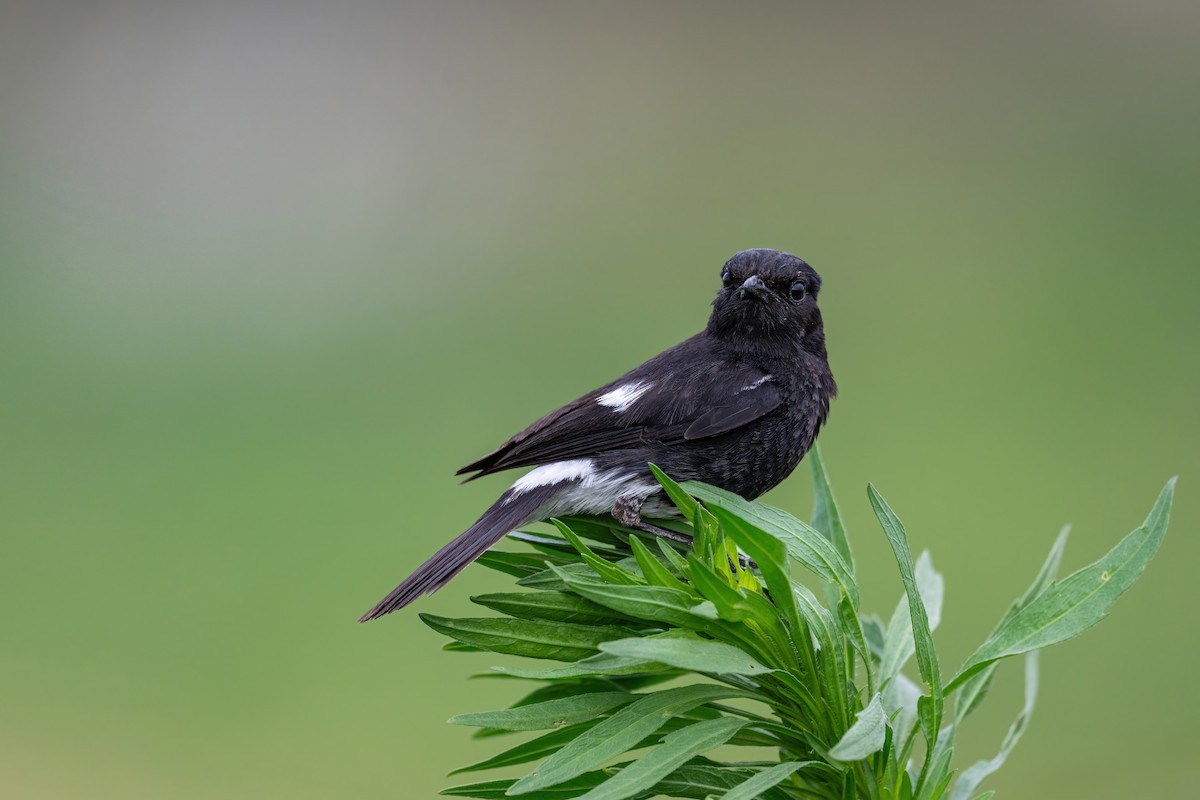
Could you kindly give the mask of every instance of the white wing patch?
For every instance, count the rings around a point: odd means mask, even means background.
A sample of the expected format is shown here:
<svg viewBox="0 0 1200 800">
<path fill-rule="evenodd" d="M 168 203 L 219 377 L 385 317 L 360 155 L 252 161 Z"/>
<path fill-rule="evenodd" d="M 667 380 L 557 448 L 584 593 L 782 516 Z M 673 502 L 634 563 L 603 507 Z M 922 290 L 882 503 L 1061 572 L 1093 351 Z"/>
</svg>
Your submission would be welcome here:
<svg viewBox="0 0 1200 800">
<path fill-rule="evenodd" d="M 736 393 L 739 393 L 755 389 L 765 383 L 774 380 L 774 375 L 767 374 L 748 384 L 738 389 Z"/>
<path fill-rule="evenodd" d="M 624 412 L 653 386 L 653 382 L 637 382 L 625 384 L 615 388 L 597 398 L 597 403 L 602 406 L 611 407 L 616 412 Z"/>
<path fill-rule="evenodd" d="M 520 478 L 511 487 L 512 494 L 519 494 L 539 486 L 549 485 L 570 480 L 587 480 L 594 475 L 595 470 L 591 459 L 575 459 L 546 464 L 538 467 Z"/>
</svg>

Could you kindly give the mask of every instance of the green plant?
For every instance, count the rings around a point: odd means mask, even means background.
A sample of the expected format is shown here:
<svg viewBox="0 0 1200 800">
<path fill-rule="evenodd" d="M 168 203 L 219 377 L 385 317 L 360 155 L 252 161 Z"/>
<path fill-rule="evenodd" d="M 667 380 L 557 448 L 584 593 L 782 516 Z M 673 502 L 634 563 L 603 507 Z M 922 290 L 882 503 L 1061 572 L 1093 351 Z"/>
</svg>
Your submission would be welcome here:
<svg viewBox="0 0 1200 800">
<path fill-rule="evenodd" d="M 778 509 L 701 484 L 678 485 L 656 469 L 655 473 L 686 521 L 677 527 L 695 537 L 689 549 L 594 517 L 554 520 L 558 535 L 515 533 L 533 552 L 489 552 L 480 562 L 514 576 L 525 591 L 477 596 L 472 601 L 506 616 L 466 619 L 421 616 L 430 627 L 456 641 L 447 649 L 476 650 L 565 662 L 557 667 L 497 669 L 503 675 L 539 683 L 510 709 L 457 716 L 451 722 L 478 727 L 478 737 L 533 730 L 540 734 L 459 772 L 542 762 L 519 780 L 494 780 L 446 789 L 443 794 L 459 797 L 612 800 L 655 797 L 787 800 L 791 798 L 973 800 L 981 782 L 998 768 L 1021 736 L 1037 698 L 1037 650 L 1074 636 L 1098 621 L 1144 569 L 1165 535 L 1175 480 L 1168 482 L 1144 523 L 1094 564 L 1055 581 L 1067 536 L 1063 530 L 1033 583 L 953 677 L 944 683 L 931 633 L 941 616 L 942 580 L 925 552 L 913 563 L 902 523 L 876 490 L 868 486 L 869 498 L 899 564 L 905 594 L 887 624 L 860 611 L 853 557 L 818 450 L 811 453 L 816 502 L 811 526 Z M 1025 703 L 996 756 L 956 774 L 952 767 L 955 733 L 988 693 L 998 661 L 1025 655 Z M 705 756 L 720 746 L 754 747 L 732 762 Z M 793 560 L 813 574 L 815 590 L 789 575 Z M 915 654 L 920 684 L 901 671 Z"/>
</svg>

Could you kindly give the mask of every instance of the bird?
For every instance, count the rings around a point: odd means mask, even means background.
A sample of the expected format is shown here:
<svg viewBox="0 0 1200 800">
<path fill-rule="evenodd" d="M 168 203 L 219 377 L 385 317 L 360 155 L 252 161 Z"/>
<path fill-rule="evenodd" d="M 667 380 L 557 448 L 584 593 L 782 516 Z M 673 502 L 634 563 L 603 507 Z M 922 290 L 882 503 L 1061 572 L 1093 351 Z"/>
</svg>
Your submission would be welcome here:
<svg viewBox="0 0 1200 800">
<path fill-rule="evenodd" d="M 364 623 L 399 609 L 439 589 L 511 531 L 530 523 L 573 514 L 610 514 L 622 525 L 666 535 L 667 531 L 646 521 L 677 514 L 648 467 L 651 462 L 676 481 L 699 480 L 752 500 L 782 482 L 802 460 L 825 423 L 837 388 L 828 360 L 823 320 L 817 301 L 823 280 L 805 260 L 786 252 L 752 248 L 735 254 L 721 267 L 720 284 L 706 328 L 614 380 L 545 415 L 489 453 L 458 470 L 468 481 L 512 468 L 535 467 L 514 482 L 478 520 L 427 560 L 359 620 Z"/>
</svg>

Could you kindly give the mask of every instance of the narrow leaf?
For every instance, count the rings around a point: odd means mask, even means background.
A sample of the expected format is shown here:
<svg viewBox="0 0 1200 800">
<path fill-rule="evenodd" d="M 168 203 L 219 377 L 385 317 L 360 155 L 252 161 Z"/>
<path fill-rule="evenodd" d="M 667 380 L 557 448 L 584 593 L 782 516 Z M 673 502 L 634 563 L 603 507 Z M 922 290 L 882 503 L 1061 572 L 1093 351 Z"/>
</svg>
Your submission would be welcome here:
<svg viewBox="0 0 1200 800">
<path fill-rule="evenodd" d="M 907 597 L 902 597 L 889 623 L 880 669 L 880 680 L 885 682 L 893 678 L 915 653 L 915 642 Z M 944 577 L 933 568 L 931 557 L 928 551 L 923 551 L 916 561 L 914 571 L 916 584 L 926 611 L 930 631 L 936 630 L 940 622 L 944 593 Z"/>
<path fill-rule="evenodd" d="M 456 774 L 525 764 L 545 758 L 560 750 L 583 733 L 598 724 L 598 719 L 554 730 L 517 745 L 482 761 L 453 770 L 450 774 Z"/>
<path fill-rule="evenodd" d="M 903 525 L 887 503 L 872 485 L 867 485 L 870 501 L 893 550 L 907 596 L 918 666 L 923 680 L 930 688 L 929 703 L 918 703 L 918 711 L 929 748 L 933 748 L 941 722 L 943 701 L 940 669 L 930 627 L 928 616 L 916 582 L 908 543 Z"/>
<path fill-rule="evenodd" d="M 869 651 L 875 659 L 881 661 L 886 639 L 886 631 L 881 620 L 873 615 L 860 615 L 860 621 Z"/>
<path fill-rule="evenodd" d="M 689 575 L 693 585 L 704 598 L 712 602 L 721 618 L 733 622 L 740 622 L 753 613 L 753 609 L 747 597 L 733 587 L 704 562 L 692 555 L 687 562 Z"/>
<path fill-rule="evenodd" d="M 583 677 L 601 677 L 672 671 L 674 670 L 664 665 L 652 664 L 641 659 L 626 658 L 607 653 L 598 654 L 558 667 L 540 669 L 517 667 L 493 667 L 499 675 L 538 680 L 559 680 Z"/>
<path fill-rule="evenodd" d="M 463 643 L 495 652 L 536 658 L 575 661 L 594 654 L 602 641 L 628 637 L 629 630 L 610 626 L 589 626 L 556 622 L 494 618 L 449 618 L 421 613 L 421 620 L 438 632 Z"/>
<path fill-rule="evenodd" d="M 655 464 L 651 463 L 649 467 L 654 476 L 658 481 L 671 501 L 688 521 L 693 521 L 695 514 L 696 502 L 692 495 L 658 468 Z"/>
<path fill-rule="evenodd" d="M 567 540 L 556 537 L 528 531 L 515 531 L 508 534 L 506 538 L 515 541 L 522 542 L 551 555 L 562 556 L 570 558 L 576 555 L 577 551 Z"/>
<path fill-rule="evenodd" d="M 899 748 L 907 740 L 918 720 L 918 702 L 922 694 L 921 689 L 902 673 L 898 673 L 885 687 L 883 692 L 884 708 L 890 718 L 895 739 Z"/>
<path fill-rule="evenodd" d="M 1095 624 L 1106 615 L 1117 598 L 1133 584 L 1157 551 L 1167 529 L 1175 482 L 1173 477 L 1165 486 L 1144 523 L 1124 538 L 1101 559 L 1060 581 L 1054 582 L 1026 605 L 1006 619 L 967 661 L 948 687 L 953 688 L 987 665 L 1001 658 L 1027 652 L 1069 639 Z"/>
<path fill-rule="evenodd" d="M 825 468 L 819 445 L 814 445 L 807 456 L 812 468 L 814 485 L 814 503 L 810 526 L 827 537 L 842 557 L 852 577 L 854 573 L 854 561 L 849 542 L 841 517 Z"/>
<path fill-rule="evenodd" d="M 819 576 L 837 584 L 852 600 L 857 609 L 859 602 L 858 588 L 845 561 L 828 539 L 807 524 L 788 513 L 761 502 L 750 502 L 730 492 L 691 480 L 684 488 L 706 503 L 710 509 L 724 511 L 724 516 L 717 514 L 723 525 L 729 517 L 737 518 L 744 526 L 760 530 L 784 543 L 788 553 L 799 562 Z"/>
<path fill-rule="evenodd" d="M 668 567 L 652 554 L 648 547 L 636 537 L 631 537 L 630 545 L 644 577 L 646 581 L 651 584 L 687 591 L 686 585 L 673 574 Z"/>
<path fill-rule="evenodd" d="M 624 546 L 626 538 L 624 533 L 626 530 L 609 515 L 571 515 L 560 518 L 579 536 L 613 547 Z"/>
<path fill-rule="evenodd" d="M 448 723 L 478 727 L 486 727 L 517 731 L 522 730 L 542 730 L 562 727 L 590 720 L 615 708 L 636 700 L 638 696 L 622 692 L 606 692 L 602 693 L 590 693 L 550 700 L 544 702 L 497 711 L 461 714 L 450 719 Z"/>
<path fill-rule="evenodd" d="M 626 617 L 577 595 L 563 592 L 544 591 L 485 594 L 471 597 L 472 602 L 515 618 L 591 624 L 619 624 L 629 621 Z"/>
<path fill-rule="evenodd" d="M 685 559 L 668 540 L 662 537 L 655 537 L 656 542 L 665 559 L 681 574 L 685 574 L 687 561 Z"/>
<path fill-rule="evenodd" d="M 545 570 L 547 562 L 562 566 L 575 562 L 576 558 L 554 556 L 538 553 L 517 553 L 489 550 L 477 559 L 477 563 L 494 570 L 520 578 L 536 574 Z"/>
<path fill-rule="evenodd" d="M 838 602 L 837 609 L 838 620 L 843 635 L 860 657 L 864 666 L 872 691 L 874 680 L 871 665 L 871 656 L 860 617 L 848 597 L 843 596 Z"/>
<path fill-rule="evenodd" d="M 726 534 L 746 553 L 756 561 L 770 591 L 772 600 L 780 609 L 796 635 L 802 635 L 803 625 L 791 586 L 785 545 L 781 540 L 758 528 L 720 507 L 714 507 L 714 512 Z"/>
<path fill-rule="evenodd" d="M 1022 596 L 1013 604 L 1005 618 L 1010 617 L 1028 604 L 1039 595 L 1056 579 L 1061 563 L 1070 530 L 1069 524 L 1061 529 L 1048 555 L 1031 585 Z"/>
<path fill-rule="evenodd" d="M 1038 689 L 1038 653 L 1034 651 L 1025 655 L 1025 691 L 1024 706 L 1003 740 L 1000 751 L 992 759 L 975 763 L 959 776 L 950 795 L 950 800 L 968 800 L 981 783 L 985 779 L 1001 767 L 1021 737 L 1031 717 L 1036 702 Z"/>
<path fill-rule="evenodd" d="M 711 797 L 719 797 L 753 775 L 751 770 L 717 766 L 698 756 L 677 769 L 648 790 L 643 796 L 693 798 L 700 800 Z M 764 795 L 761 800 L 790 800 L 785 796 L 781 796 L 778 791 L 771 791 L 770 795 Z"/>
<path fill-rule="evenodd" d="M 509 791 L 513 794 L 521 794 L 561 783 L 602 765 L 637 745 L 643 738 L 653 733 L 671 718 L 705 703 L 742 695 L 741 691 L 731 687 L 708 684 L 697 684 L 645 695 L 581 735 L 545 761 L 536 771 L 518 781 Z"/>
<path fill-rule="evenodd" d="M 598 693 L 615 692 L 630 694 L 637 688 L 644 688 L 639 684 L 622 685 L 621 679 L 603 678 L 550 682 L 538 687 L 510 705 L 509 709 L 532 705 L 550 700 Z M 511 733 L 506 729 L 484 727 L 472 733 L 472 738 L 484 738 Z M 473 676 L 477 678 L 505 678 L 513 676 L 500 675 L 494 672 Z"/>
<path fill-rule="evenodd" d="M 601 651 L 625 657 L 642 659 L 696 672 L 720 674 L 753 675 L 767 673 L 772 671 L 735 646 L 694 636 L 674 635 L 624 639 L 606 642 L 601 645 Z"/>
<path fill-rule="evenodd" d="M 614 777 L 582 796 L 579 800 L 625 800 L 652 786 L 691 758 L 725 743 L 747 723 L 743 721 L 727 717 L 695 723 L 666 736 L 661 744 L 636 761 L 620 770 Z"/>
<path fill-rule="evenodd" d="M 925 783 L 921 788 L 918 795 L 918 800 L 940 800 L 954 775 L 950 767 L 950 763 L 953 757 L 954 749 L 951 743 L 953 738 L 948 731 L 943 731 L 943 735 L 938 739 L 938 748 L 933 757 L 928 757 L 931 763 Z"/>
<path fill-rule="evenodd" d="M 525 795 L 526 800 L 571 800 L 608 779 L 608 773 L 597 771 L 582 776 L 558 786 Z M 516 782 L 511 779 L 501 779 L 454 787 L 441 791 L 440 794 L 446 796 L 474 798 L 478 800 L 505 800 L 508 796 L 506 792 Z"/>
<path fill-rule="evenodd" d="M 707 629 L 713 620 L 693 609 L 702 599 L 688 591 L 657 586 L 614 586 L 587 578 L 571 575 L 568 571 L 551 568 L 569 589 L 596 603 L 637 619 L 663 622 L 682 627 Z"/>
<path fill-rule="evenodd" d="M 856 720 L 829 752 L 829 757 L 844 762 L 861 760 L 883 748 L 886 736 L 886 719 L 880 695 L 876 694 L 869 704 L 856 715 Z"/>
<path fill-rule="evenodd" d="M 817 674 L 823 685 L 824 702 L 834 708 L 847 723 L 849 714 L 846 701 L 846 668 L 845 657 L 847 649 L 841 636 L 839 623 L 830 612 L 821 605 L 814 593 L 802 584 L 792 581 L 792 589 L 799 609 L 807 625 L 809 633 L 816 643 L 816 648 L 819 654 L 816 660 Z"/>
<path fill-rule="evenodd" d="M 819 764 L 815 761 L 800 761 L 798 762 L 785 762 L 759 772 L 720 797 L 720 800 L 754 800 L 769 789 L 781 783 L 795 773 L 807 766 Z"/>
<path fill-rule="evenodd" d="M 560 577 L 558 570 L 571 575 L 588 578 L 595 578 L 595 571 L 585 563 L 573 562 L 563 565 L 555 565 L 552 560 L 547 559 L 540 571 L 521 578 L 516 581 L 517 585 L 526 588 L 538 590 L 563 591 L 567 587 Z"/>
<path fill-rule="evenodd" d="M 1016 600 L 1002 619 L 1001 625 L 1035 598 L 1056 579 L 1069 532 L 1069 526 L 1065 526 L 1061 530 L 1033 583 L 1020 598 Z M 993 662 L 963 682 L 956 697 L 955 712 L 955 723 L 956 727 L 983 702 L 990 688 L 995 670 L 999 662 Z"/>
<path fill-rule="evenodd" d="M 600 557 L 589 548 L 565 523 L 557 519 L 550 519 L 551 523 L 556 526 L 570 544 L 577 551 L 583 559 L 605 582 L 618 585 L 637 585 L 645 582 L 640 577 L 610 561 Z"/>
</svg>

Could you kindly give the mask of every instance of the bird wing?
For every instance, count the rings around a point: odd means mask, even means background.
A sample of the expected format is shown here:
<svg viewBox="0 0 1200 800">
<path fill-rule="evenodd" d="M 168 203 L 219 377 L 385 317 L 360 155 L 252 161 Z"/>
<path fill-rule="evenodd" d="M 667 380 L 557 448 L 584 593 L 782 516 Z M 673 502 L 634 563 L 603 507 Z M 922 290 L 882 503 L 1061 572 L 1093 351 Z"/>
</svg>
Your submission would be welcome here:
<svg viewBox="0 0 1200 800">
<path fill-rule="evenodd" d="M 772 376 L 751 365 L 721 357 L 701 335 L 663 353 L 607 385 L 593 391 L 543 417 L 487 455 L 460 469 L 456 474 L 475 473 L 467 480 L 507 469 L 593 456 L 603 452 L 633 448 L 649 444 L 700 440 L 735 430 L 769 413 L 782 403 L 782 396 Z"/>
</svg>

